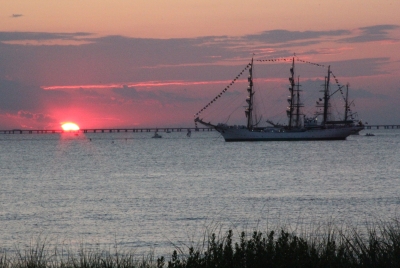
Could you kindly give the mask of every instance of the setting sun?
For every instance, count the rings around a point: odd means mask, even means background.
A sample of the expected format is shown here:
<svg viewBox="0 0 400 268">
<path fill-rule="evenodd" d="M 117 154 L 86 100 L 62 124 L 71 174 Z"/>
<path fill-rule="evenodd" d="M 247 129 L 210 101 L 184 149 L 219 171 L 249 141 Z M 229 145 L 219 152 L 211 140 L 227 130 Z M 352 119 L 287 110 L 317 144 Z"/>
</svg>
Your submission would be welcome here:
<svg viewBox="0 0 400 268">
<path fill-rule="evenodd" d="M 76 131 L 80 129 L 78 125 L 74 123 L 68 122 L 67 123 L 63 123 L 61 126 L 64 131 Z"/>
</svg>

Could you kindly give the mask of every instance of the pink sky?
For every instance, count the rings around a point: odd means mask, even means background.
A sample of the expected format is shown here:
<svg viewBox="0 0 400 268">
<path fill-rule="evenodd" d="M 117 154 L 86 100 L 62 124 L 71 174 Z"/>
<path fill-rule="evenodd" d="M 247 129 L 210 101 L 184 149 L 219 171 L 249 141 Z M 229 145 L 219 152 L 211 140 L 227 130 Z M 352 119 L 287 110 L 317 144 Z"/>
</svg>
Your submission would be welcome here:
<svg viewBox="0 0 400 268">
<path fill-rule="evenodd" d="M 108 1 L 65 1 L 43 0 L 39 3 L 28 0 L 3 1 L 0 20 L 0 129 L 26 128 L 59 129 L 62 122 L 73 121 L 83 128 L 157 126 L 193 126 L 193 116 L 223 90 L 248 63 L 253 53 L 257 59 L 290 57 L 294 52 L 302 60 L 329 65 L 342 84 L 350 83 L 350 96 L 355 102 L 359 118 L 372 124 L 400 124 L 400 41 L 400 23 L 397 12 L 400 8 L 400 2 L 367 0 L 323 2 L 318 0 L 302 1 L 210 1 Z M 284 120 L 289 64 L 261 64 L 257 75 L 260 88 L 265 91 L 265 118 Z M 224 120 L 224 109 L 230 101 L 240 106 L 246 95 L 246 72 L 204 116 L 210 116 L 210 120 Z M 325 74 L 325 70 L 309 68 L 298 62 L 302 84 L 312 89 Z M 235 119 L 245 117 L 241 109 Z M 305 93 L 312 103 L 313 94 Z"/>
</svg>

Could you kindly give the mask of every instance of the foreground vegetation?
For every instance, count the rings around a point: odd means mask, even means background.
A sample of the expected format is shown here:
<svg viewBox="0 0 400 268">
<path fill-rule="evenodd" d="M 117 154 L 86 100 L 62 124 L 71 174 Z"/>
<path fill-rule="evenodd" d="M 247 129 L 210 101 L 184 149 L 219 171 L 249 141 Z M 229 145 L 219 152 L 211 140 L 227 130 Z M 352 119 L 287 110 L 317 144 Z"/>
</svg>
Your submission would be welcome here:
<svg viewBox="0 0 400 268">
<path fill-rule="evenodd" d="M 375 225 L 362 232 L 354 228 L 341 229 L 330 227 L 323 232 L 317 230 L 312 233 L 298 235 L 283 228 L 279 232 L 269 231 L 264 234 L 258 230 L 251 233 L 242 232 L 235 238 L 232 230 L 218 236 L 214 233 L 205 237 L 204 241 L 196 247 L 176 248 L 170 256 L 157 258 L 152 253 L 147 256 L 138 257 L 133 254 L 127 254 L 104 252 L 97 252 L 81 249 L 78 253 L 72 254 L 56 248 L 47 250 L 45 242 L 40 242 L 27 250 L 18 250 L 14 256 L 9 256 L 4 252 L 0 254 L 0 268 L 116 268 L 151 267 L 168 267 L 172 268 L 189 267 L 400 267 L 400 223 L 397 219 L 391 222 Z"/>
</svg>

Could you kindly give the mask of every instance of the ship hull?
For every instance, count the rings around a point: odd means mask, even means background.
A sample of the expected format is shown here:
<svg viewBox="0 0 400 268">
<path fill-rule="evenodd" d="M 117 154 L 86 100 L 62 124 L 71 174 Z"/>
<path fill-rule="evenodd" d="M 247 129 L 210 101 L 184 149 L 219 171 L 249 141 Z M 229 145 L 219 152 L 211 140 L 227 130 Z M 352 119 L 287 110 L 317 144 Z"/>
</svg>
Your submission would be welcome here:
<svg viewBox="0 0 400 268">
<path fill-rule="evenodd" d="M 259 131 L 252 131 L 245 128 L 222 128 L 216 127 L 215 129 L 223 136 L 226 142 L 258 141 L 307 141 L 330 140 L 344 140 L 350 135 L 354 133 L 358 132 L 364 128 L 362 127 L 354 127 L 332 128 L 328 128 L 312 129 L 300 131 L 290 131 L 279 129 L 271 129 Z"/>
</svg>

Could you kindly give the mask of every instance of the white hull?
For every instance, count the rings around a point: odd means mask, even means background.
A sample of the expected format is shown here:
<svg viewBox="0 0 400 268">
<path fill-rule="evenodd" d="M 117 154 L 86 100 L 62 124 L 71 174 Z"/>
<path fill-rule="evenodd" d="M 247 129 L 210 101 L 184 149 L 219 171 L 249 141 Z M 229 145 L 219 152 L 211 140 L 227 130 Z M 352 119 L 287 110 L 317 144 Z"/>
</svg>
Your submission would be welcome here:
<svg viewBox="0 0 400 268">
<path fill-rule="evenodd" d="M 351 127 L 331 128 L 321 129 L 323 128 L 305 130 L 303 131 L 289 131 L 276 128 L 271 128 L 260 131 L 251 131 L 245 128 L 225 127 L 214 127 L 224 137 L 225 141 L 229 142 L 242 141 L 291 141 L 314 140 L 344 140 L 350 135 L 358 132 L 364 128 L 357 126 L 353 126 Z"/>
</svg>

